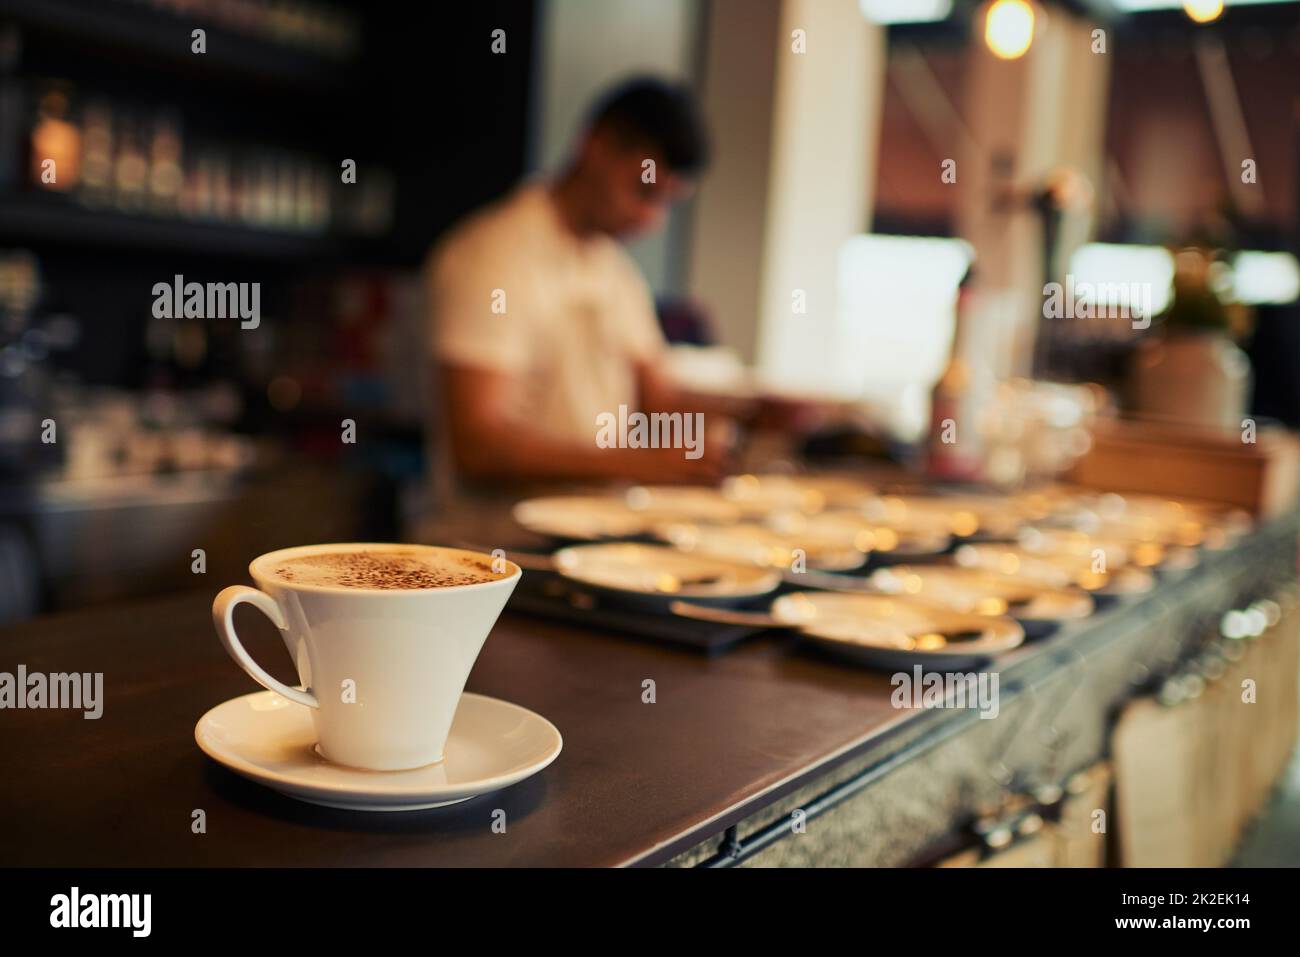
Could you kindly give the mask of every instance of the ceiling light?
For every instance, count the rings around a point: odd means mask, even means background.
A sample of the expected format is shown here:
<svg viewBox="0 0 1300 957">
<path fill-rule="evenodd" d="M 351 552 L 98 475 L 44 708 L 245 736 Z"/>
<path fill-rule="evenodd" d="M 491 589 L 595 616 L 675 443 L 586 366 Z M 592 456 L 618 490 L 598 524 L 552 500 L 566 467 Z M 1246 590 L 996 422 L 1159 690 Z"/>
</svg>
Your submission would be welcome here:
<svg viewBox="0 0 1300 957">
<path fill-rule="evenodd" d="M 996 57 L 1006 60 L 1017 59 L 1025 54 L 1032 43 L 1035 27 L 1035 10 L 1033 5 L 1025 0 L 996 0 L 988 6 L 985 15 L 985 42 Z"/>
<path fill-rule="evenodd" d="M 1198 23 L 1208 23 L 1217 19 L 1222 15 L 1224 8 L 1224 0 L 1184 0 L 1183 8 L 1188 17 Z"/>
</svg>

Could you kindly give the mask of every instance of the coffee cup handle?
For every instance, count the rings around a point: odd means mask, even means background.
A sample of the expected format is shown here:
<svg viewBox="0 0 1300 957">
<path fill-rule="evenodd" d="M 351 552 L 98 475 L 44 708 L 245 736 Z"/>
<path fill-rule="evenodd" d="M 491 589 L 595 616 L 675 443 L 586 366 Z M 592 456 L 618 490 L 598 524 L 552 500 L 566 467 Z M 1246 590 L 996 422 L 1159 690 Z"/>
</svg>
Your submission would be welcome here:
<svg viewBox="0 0 1300 957">
<path fill-rule="evenodd" d="M 271 596 L 251 587 L 237 585 L 225 588 L 215 598 L 212 611 L 214 625 L 220 642 L 235 662 L 262 686 L 298 703 L 314 708 L 319 708 L 318 700 L 312 692 L 288 686 L 267 673 L 249 654 L 236 636 L 233 623 L 233 612 L 240 603 L 247 603 L 259 608 L 282 632 L 288 628 L 282 610 Z"/>
</svg>

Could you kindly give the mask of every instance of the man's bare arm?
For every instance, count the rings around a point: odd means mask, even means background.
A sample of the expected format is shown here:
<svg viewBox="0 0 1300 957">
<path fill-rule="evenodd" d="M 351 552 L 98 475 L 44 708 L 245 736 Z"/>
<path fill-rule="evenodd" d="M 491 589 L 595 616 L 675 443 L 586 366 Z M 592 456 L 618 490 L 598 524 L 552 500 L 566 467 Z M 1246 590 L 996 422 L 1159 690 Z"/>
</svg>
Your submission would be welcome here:
<svg viewBox="0 0 1300 957">
<path fill-rule="evenodd" d="M 648 411 L 685 412 L 703 412 L 707 417 L 730 418 L 754 428 L 798 433 L 811 431 L 823 422 L 833 417 L 842 404 L 838 402 L 783 398 L 768 394 L 746 397 L 717 394 L 703 394 L 680 388 L 665 376 L 661 368 L 650 361 L 637 366 L 643 407 Z"/>
<path fill-rule="evenodd" d="M 706 395 L 685 390 L 678 386 L 667 377 L 659 365 L 650 360 L 637 365 L 638 381 L 642 405 L 644 411 L 675 412 L 703 412 L 706 416 L 714 415 L 741 420 L 749 419 L 759 410 L 757 401 L 746 398 L 736 398 L 719 395 Z"/>
<path fill-rule="evenodd" d="M 509 373 L 443 363 L 441 374 L 451 450 L 458 470 L 464 475 L 489 481 L 602 480 L 623 479 L 650 482 L 708 481 L 718 476 L 717 458 L 707 454 L 699 460 L 687 460 L 680 449 L 605 449 L 596 445 L 596 424 L 593 420 L 591 445 L 551 440 L 522 427 L 511 415 L 509 399 L 513 384 Z"/>
</svg>

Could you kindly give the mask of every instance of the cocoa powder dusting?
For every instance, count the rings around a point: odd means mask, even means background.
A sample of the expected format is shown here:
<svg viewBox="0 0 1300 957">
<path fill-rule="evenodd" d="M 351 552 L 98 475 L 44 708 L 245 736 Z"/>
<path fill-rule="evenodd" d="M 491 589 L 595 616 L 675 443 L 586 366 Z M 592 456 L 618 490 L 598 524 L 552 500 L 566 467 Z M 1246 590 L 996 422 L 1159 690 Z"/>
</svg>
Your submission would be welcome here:
<svg viewBox="0 0 1300 957">
<path fill-rule="evenodd" d="M 328 552 L 301 556 L 281 562 L 273 570 L 274 576 L 288 583 L 364 589 L 409 590 L 459 586 L 492 581 L 502 577 L 494 572 L 489 562 L 467 556 L 436 555 L 422 552 L 366 551 L 362 552 Z"/>
</svg>

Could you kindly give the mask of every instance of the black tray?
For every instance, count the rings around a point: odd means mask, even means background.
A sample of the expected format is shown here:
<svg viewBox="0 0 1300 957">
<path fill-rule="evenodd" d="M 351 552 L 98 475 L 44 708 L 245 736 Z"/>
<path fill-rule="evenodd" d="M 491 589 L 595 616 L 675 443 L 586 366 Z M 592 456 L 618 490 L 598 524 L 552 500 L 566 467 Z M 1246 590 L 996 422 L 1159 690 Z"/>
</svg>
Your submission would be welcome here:
<svg viewBox="0 0 1300 957">
<path fill-rule="evenodd" d="M 624 606 L 609 596 L 584 588 L 557 575 L 530 570 L 524 577 L 508 605 L 508 611 L 620 634 L 632 638 L 665 642 L 713 653 L 724 650 L 737 642 L 768 629 L 700 621 L 666 613 L 658 614 Z"/>
</svg>

